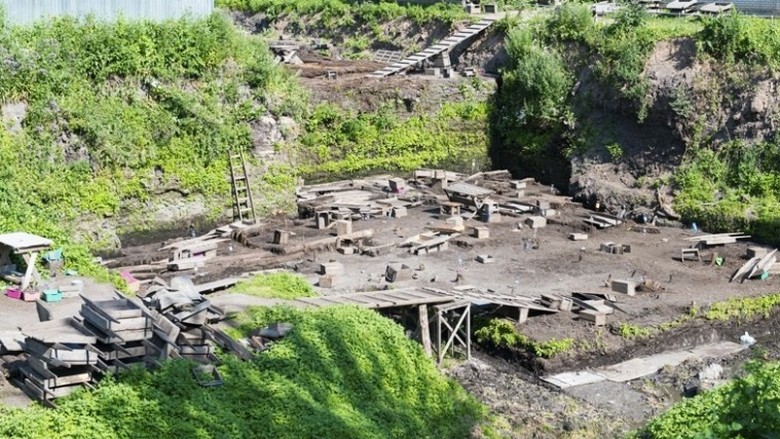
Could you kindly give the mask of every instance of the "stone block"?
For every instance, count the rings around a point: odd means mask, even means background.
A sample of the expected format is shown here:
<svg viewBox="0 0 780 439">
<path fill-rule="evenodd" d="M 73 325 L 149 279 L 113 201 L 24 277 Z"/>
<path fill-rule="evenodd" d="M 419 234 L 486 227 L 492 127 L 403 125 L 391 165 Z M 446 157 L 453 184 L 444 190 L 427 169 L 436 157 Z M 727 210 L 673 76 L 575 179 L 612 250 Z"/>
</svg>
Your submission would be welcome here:
<svg viewBox="0 0 780 439">
<path fill-rule="evenodd" d="M 524 181 L 511 181 L 510 183 L 510 187 L 513 189 L 526 189 L 527 185 L 528 184 Z"/>
<path fill-rule="evenodd" d="M 587 240 L 588 238 L 588 234 L 582 233 L 572 233 L 569 235 L 569 239 L 573 241 L 580 241 Z"/>
<path fill-rule="evenodd" d="M 546 209 L 542 211 L 542 216 L 546 218 L 549 218 L 557 216 L 557 211 L 554 209 Z"/>
<path fill-rule="evenodd" d="M 406 190 L 405 182 L 406 181 L 401 178 L 392 178 L 388 181 L 391 192 L 396 193 L 400 193 Z"/>
<path fill-rule="evenodd" d="M 320 273 L 324 275 L 330 275 L 328 274 L 336 275 L 340 275 L 344 274 L 344 267 L 342 263 L 338 262 L 326 262 L 321 264 L 320 269 Z"/>
<path fill-rule="evenodd" d="M 493 256 L 489 255 L 477 255 L 475 259 L 476 261 L 485 264 L 492 263 L 495 261 L 494 260 Z"/>
<path fill-rule="evenodd" d="M 490 232 L 488 227 L 475 227 L 474 230 L 474 237 L 478 239 L 486 239 L 490 237 Z"/>
<path fill-rule="evenodd" d="M 386 269 L 385 278 L 387 282 L 396 282 L 410 280 L 412 279 L 413 270 L 403 263 L 400 267 L 395 265 L 387 265 Z"/>
<path fill-rule="evenodd" d="M 340 220 L 336 222 L 337 237 L 338 236 L 342 236 L 347 235 L 352 233 L 352 222 L 347 220 Z"/>
<path fill-rule="evenodd" d="M 583 310 L 579 312 L 579 316 L 581 320 L 592 322 L 596 326 L 602 326 L 606 325 L 606 316 L 605 314 L 590 310 Z"/>
<path fill-rule="evenodd" d="M 636 286 L 634 282 L 627 280 L 611 280 L 611 287 L 612 291 L 613 291 L 629 295 L 630 296 L 634 296 L 636 293 Z"/>
<path fill-rule="evenodd" d="M 357 250 L 355 247 L 351 246 L 345 246 L 347 247 L 342 247 L 338 248 L 338 252 L 345 255 L 350 255 L 355 254 Z"/>
<path fill-rule="evenodd" d="M 463 217 L 459 216 L 451 216 L 447 218 L 446 217 L 445 222 L 446 224 L 451 226 L 460 227 L 464 225 L 464 222 Z"/>
<path fill-rule="evenodd" d="M 534 229 L 542 228 L 546 227 L 547 222 L 546 218 L 539 216 L 531 216 L 525 220 L 525 224 Z"/>
<path fill-rule="evenodd" d="M 550 209 L 550 202 L 545 200 L 537 200 L 536 205 L 537 203 L 537 207 L 541 210 L 545 210 Z"/>
<path fill-rule="evenodd" d="M 408 216 L 407 208 L 405 207 L 396 207 L 392 209 L 393 217 L 398 218 L 402 218 Z"/>
<path fill-rule="evenodd" d="M 320 276 L 319 280 L 318 285 L 321 288 L 333 288 L 335 285 L 336 280 L 336 276 L 334 275 L 322 275 L 324 276 Z"/>
</svg>

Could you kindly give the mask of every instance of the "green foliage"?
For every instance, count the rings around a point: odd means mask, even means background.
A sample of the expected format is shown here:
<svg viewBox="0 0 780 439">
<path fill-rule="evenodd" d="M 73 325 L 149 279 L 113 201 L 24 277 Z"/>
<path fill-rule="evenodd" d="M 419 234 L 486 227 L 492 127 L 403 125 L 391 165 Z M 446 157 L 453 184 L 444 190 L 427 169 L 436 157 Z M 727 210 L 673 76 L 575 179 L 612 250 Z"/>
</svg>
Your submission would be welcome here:
<svg viewBox="0 0 780 439">
<path fill-rule="evenodd" d="M 227 199 L 225 152 L 230 148 L 247 148 L 251 145 L 248 122 L 269 110 L 278 114 L 301 115 L 300 97 L 290 92 L 292 82 L 282 70 L 274 66 L 262 39 L 238 32 L 227 19 L 217 14 L 201 20 L 183 20 L 160 23 L 119 21 L 111 24 L 91 20 L 58 19 L 30 27 L 3 27 L 0 32 L 5 62 L 0 67 L 0 99 L 27 104 L 27 113 L 20 133 L 0 129 L 0 175 L 4 181 L 0 191 L 0 231 L 24 230 L 46 236 L 65 248 L 66 264 L 84 274 L 98 274 L 108 280 L 107 272 L 92 265 L 86 246 L 100 247 L 100 242 L 78 242 L 69 228 L 80 215 L 117 216 L 128 200 L 150 201 L 153 188 L 172 187 L 218 199 Z M 292 102 L 274 97 L 275 93 L 290 94 L 296 99 Z"/>
<path fill-rule="evenodd" d="M 527 30 L 518 29 L 511 32 L 507 37 L 507 50 L 511 60 L 509 67 L 502 73 L 503 83 L 499 103 L 502 107 L 506 118 L 501 122 L 516 128 L 528 124 L 551 126 L 558 124 L 565 113 L 568 93 L 573 84 L 573 79 L 562 58 L 557 52 L 546 49 L 534 43 Z"/>
<path fill-rule="evenodd" d="M 137 369 L 116 379 L 104 379 L 95 391 L 83 391 L 58 401 L 58 410 L 48 410 L 35 406 L 28 409 L 0 408 L 0 436 L 20 439 L 57 438 L 132 439 L 186 437 L 191 438 L 309 438 L 320 437 L 377 439 L 384 438 L 470 438 L 470 428 L 485 420 L 485 410 L 456 383 L 442 376 L 417 343 L 406 338 L 401 327 L 371 311 L 345 307 L 324 309 L 308 312 L 285 309 L 256 309 L 242 319 L 246 331 L 280 321 L 291 322 L 295 327 L 289 335 L 249 363 L 225 355 L 219 369 L 225 385 L 209 389 L 198 386 L 192 376 L 192 364 L 184 361 L 170 361 L 153 373 Z"/>
<path fill-rule="evenodd" d="M 562 353 L 570 351 L 574 346 L 575 342 L 570 338 L 549 340 L 545 342 L 538 342 L 530 339 L 518 331 L 514 322 L 504 319 L 491 319 L 474 333 L 476 339 L 479 343 L 491 345 L 496 348 L 507 349 L 526 349 L 531 351 L 537 356 L 545 358 L 551 358 Z"/>
<path fill-rule="evenodd" d="M 684 165 L 677 169 L 674 180 L 679 192 L 675 200 L 675 209 L 688 221 L 694 221 L 703 228 L 714 232 L 741 229 L 768 243 L 778 243 L 777 227 L 780 222 L 780 171 L 780 154 L 777 141 L 758 143 L 748 143 L 741 141 L 733 141 L 715 150 L 701 147 L 690 151 Z"/>
<path fill-rule="evenodd" d="M 301 276 L 285 272 L 263 274 L 255 276 L 249 279 L 239 281 L 239 283 L 230 290 L 231 292 L 245 294 L 258 297 L 284 299 L 294 299 L 304 297 L 312 297 L 316 295 L 312 287 L 308 281 Z"/>
<path fill-rule="evenodd" d="M 689 438 L 752 438 L 773 437 L 780 427 L 780 363 L 772 362 L 767 363 L 753 362 L 745 366 L 749 374 L 730 383 L 676 405 L 659 417 L 651 421 L 641 433 L 642 437 L 654 439 Z"/>
<path fill-rule="evenodd" d="M 704 19 L 703 29 L 697 39 L 699 48 L 719 60 L 729 62 L 752 63 L 777 67 L 780 63 L 780 29 L 772 22 L 762 19 L 750 18 L 734 12 L 733 13 Z"/>
<path fill-rule="evenodd" d="M 467 17 L 464 10 L 457 5 L 443 2 L 425 6 L 411 4 L 403 5 L 397 2 L 384 0 L 374 1 L 339 0 L 217 0 L 217 6 L 249 13 L 263 13 L 272 18 L 276 18 L 282 15 L 292 15 L 313 17 L 317 16 L 326 27 L 333 28 L 349 26 L 359 20 L 370 25 L 390 21 L 397 18 L 406 18 L 418 24 L 424 24 L 434 21 L 438 21 L 451 24 Z"/>
<path fill-rule="evenodd" d="M 605 147 L 610 157 L 613 161 L 617 161 L 621 159 L 624 155 L 624 151 L 620 145 L 616 142 L 612 142 L 605 145 Z"/>
<path fill-rule="evenodd" d="M 772 312 L 780 305 L 780 294 L 773 294 L 758 297 L 738 298 L 731 298 L 723 302 L 718 302 L 711 305 L 704 314 L 704 317 L 709 320 L 735 321 L 744 321 L 759 317 L 768 318 Z"/>
<path fill-rule="evenodd" d="M 551 16 L 546 22 L 546 37 L 555 42 L 589 42 L 594 36 L 595 27 L 589 5 L 573 2 L 567 2 L 557 8 Z"/>
<path fill-rule="evenodd" d="M 627 323 L 620 323 L 618 330 L 621 337 L 631 340 L 636 339 L 646 338 L 652 335 L 654 331 L 650 328 Z"/>
<path fill-rule="evenodd" d="M 474 160 L 483 160 L 486 154 L 487 146 L 485 127 L 487 116 L 485 103 L 464 102 L 444 104 L 438 114 L 414 116 L 400 121 L 391 108 L 386 107 L 372 113 L 361 113 L 343 109 L 331 104 L 321 104 L 316 107 L 307 121 L 306 132 L 301 139 L 298 161 L 305 165 L 300 168 L 301 174 L 312 176 L 327 174 L 331 176 L 368 172 L 374 170 L 393 170 L 408 171 L 424 166 L 442 166 Z"/>
</svg>

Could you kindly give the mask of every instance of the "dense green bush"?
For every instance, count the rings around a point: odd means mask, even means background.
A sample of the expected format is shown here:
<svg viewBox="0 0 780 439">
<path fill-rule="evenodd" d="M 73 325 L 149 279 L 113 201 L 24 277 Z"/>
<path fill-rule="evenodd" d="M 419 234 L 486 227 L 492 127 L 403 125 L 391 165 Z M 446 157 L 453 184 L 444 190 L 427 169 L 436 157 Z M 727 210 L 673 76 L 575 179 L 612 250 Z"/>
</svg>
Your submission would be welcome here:
<svg viewBox="0 0 780 439">
<path fill-rule="evenodd" d="M 674 439 L 697 438 L 707 439 L 728 438 L 768 438 L 775 437 L 780 428 L 780 362 L 760 363 L 754 362 L 747 366 L 748 375 L 733 382 L 676 405 L 659 417 L 651 421 L 639 436 L 652 439 Z"/>
<path fill-rule="evenodd" d="M 243 362 L 227 355 L 219 369 L 225 384 L 215 388 L 199 388 L 192 376 L 190 363 L 172 360 L 155 372 L 134 371 L 119 378 L 103 380 L 95 391 L 83 391 L 58 402 L 58 410 L 0 408 L 0 436 L 19 439 L 186 438 L 373 438 L 469 438 L 471 429 L 484 419 L 485 410 L 456 383 L 443 377 L 418 344 L 406 338 L 401 327 L 369 310 L 343 307 L 304 312 L 287 309 L 255 309 L 241 321 L 245 332 L 278 321 L 291 322 L 295 327 L 290 334 L 251 362 Z"/>
<path fill-rule="evenodd" d="M 595 26 L 589 5 L 573 2 L 567 2 L 557 8 L 546 22 L 545 36 L 549 39 L 555 42 L 581 42 L 585 43 L 591 40 L 594 36 Z"/>
<path fill-rule="evenodd" d="M 704 19 L 704 29 L 697 38 L 697 42 L 700 49 L 720 60 L 727 62 L 753 63 L 775 67 L 780 66 L 780 29 L 771 21 L 747 17 L 734 12 L 733 13 Z"/>
</svg>

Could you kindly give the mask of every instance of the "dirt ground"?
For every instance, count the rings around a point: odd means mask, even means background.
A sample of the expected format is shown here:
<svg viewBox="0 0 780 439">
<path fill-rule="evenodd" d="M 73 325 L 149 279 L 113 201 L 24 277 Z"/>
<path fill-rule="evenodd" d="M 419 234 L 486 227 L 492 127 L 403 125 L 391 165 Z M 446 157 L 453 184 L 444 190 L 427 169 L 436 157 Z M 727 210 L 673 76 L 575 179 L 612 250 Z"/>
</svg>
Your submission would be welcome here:
<svg viewBox="0 0 780 439">
<path fill-rule="evenodd" d="M 615 437 L 638 427 L 683 396 L 715 384 L 698 380 L 699 371 L 715 362 L 724 366 L 718 382 L 739 374 L 749 352 L 731 357 L 693 361 L 626 384 L 608 382 L 562 391 L 538 380 L 537 374 L 597 367 L 674 348 L 682 348 L 721 339 L 737 340 L 741 331 L 748 330 L 763 342 L 771 342 L 777 326 L 723 327 L 698 321 L 648 340 L 628 340 L 615 333 L 621 321 L 645 327 L 671 321 L 686 313 L 693 302 L 699 307 L 733 297 L 755 296 L 777 291 L 779 282 L 773 278 L 730 284 L 730 275 L 745 262 L 746 248 L 757 244 L 744 242 L 705 249 L 702 261 L 680 261 L 680 250 L 691 245 L 684 239 L 707 232 L 679 228 L 646 226 L 632 222 L 602 230 L 587 227 L 583 221 L 591 212 L 568 198 L 551 194 L 549 187 L 538 185 L 526 190 L 525 202 L 549 201 L 557 212 L 544 228 L 533 230 L 523 223 L 529 215 L 503 216 L 501 222 L 488 224 L 472 219 L 465 221 L 466 232 L 450 241 L 449 250 L 425 255 L 412 255 L 406 248 L 392 247 L 380 256 L 346 255 L 333 251 L 279 256 L 266 249 L 276 228 L 293 231 L 289 246 L 336 235 L 334 230 L 317 230 L 314 219 L 266 219 L 258 235 L 246 241 L 246 246 L 234 241 L 220 243 L 219 255 L 193 274 L 196 284 L 263 269 L 282 267 L 306 277 L 320 294 L 327 295 L 382 289 L 429 286 L 449 290 L 457 286 L 471 285 L 503 294 L 537 297 L 548 293 L 568 295 L 573 291 L 611 293 L 605 285 L 609 279 L 654 280 L 664 288 L 659 292 L 639 292 L 633 297 L 613 292 L 622 311 L 608 316 L 608 326 L 597 328 L 568 312 L 532 316 L 518 328 L 522 333 L 538 341 L 570 337 L 590 346 L 556 360 L 541 360 L 540 368 L 516 358 L 508 362 L 483 351 L 475 353 L 474 361 L 456 366 L 448 372 L 503 419 L 508 437 Z M 438 206 L 430 201 L 408 210 L 408 216 L 400 218 L 382 217 L 353 222 L 353 231 L 372 229 L 373 237 L 367 245 L 397 244 L 441 222 Z M 341 262 L 346 270 L 332 289 L 317 287 L 321 262 Z M 123 263 L 154 260 L 161 243 L 124 249 Z M 414 279 L 389 284 L 384 277 L 387 264 L 404 264 L 414 269 Z M 216 293 L 214 299 L 235 310 L 258 303 L 255 298 Z M 599 251 L 606 241 L 631 246 L 631 252 L 618 255 Z M 488 226 L 491 237 L 478 240 L 468 232 L 475 226 Z M 725 260 L 720 268 L 707 263 L 714 252 Z M 573 232 L 588 233 L 587 241 L 571 241 L 568 235 Z M 476 255 L 491 255 L 495 262 L 486 265 L 475 261 Z M 523 244 L 537 239 L 536 250 Z M 454 282 L 458 271 L 463 274 L 463 282 Z"/>
</svg>

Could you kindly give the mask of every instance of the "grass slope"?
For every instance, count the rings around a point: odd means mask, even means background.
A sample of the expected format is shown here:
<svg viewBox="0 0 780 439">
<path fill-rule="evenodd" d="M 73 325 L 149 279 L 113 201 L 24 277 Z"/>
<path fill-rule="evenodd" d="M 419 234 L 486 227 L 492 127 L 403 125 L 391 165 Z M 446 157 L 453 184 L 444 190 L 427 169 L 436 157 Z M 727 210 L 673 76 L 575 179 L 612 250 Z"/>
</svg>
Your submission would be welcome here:
<svg viewBox="0 0 780 439">
<path fill-rule="evenodd" d="M 287 337 L 251 362 L 242 362 L 227 355 L 219 368 L 225 382 L 223 386 L 210 389 L 199 387 L 192 378 L 190 363 L 173 360 L 154 373 L 138 369 L 117 379 L 103 380 L 94 392 L 84 391 L 60 401 L 58 410 L 0 408 L 0 437 L 27 438 L 131 438 L 135 439 L 179 437 L 196 438 L 367 438 L 468 438 L 471 430 L 485 417 L 484 409 L 458 385 L 442 376 L 418 344 L 406 338 L 401 327 L 372 311 L 349 307 L 339 307 L 308 311 L 285 309 L 255 309 L 241 318 L 241 331 L 245 333 L 270 323 L 284 321 L 293 323 L 294 329 Z"/>
</svg>

